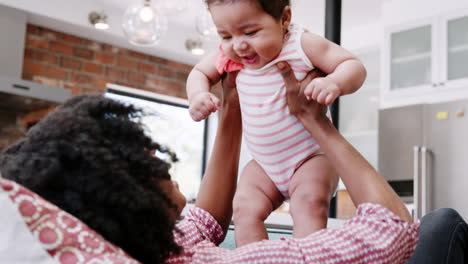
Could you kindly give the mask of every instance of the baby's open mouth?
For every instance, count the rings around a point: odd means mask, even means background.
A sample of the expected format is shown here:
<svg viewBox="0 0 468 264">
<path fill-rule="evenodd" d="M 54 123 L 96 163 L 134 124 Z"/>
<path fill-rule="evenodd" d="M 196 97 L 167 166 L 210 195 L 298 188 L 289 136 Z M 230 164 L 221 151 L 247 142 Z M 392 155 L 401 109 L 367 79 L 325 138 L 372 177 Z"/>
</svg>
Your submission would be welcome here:
<svg viewBox="0 0 468 264">
<path fill-rule="evenodd" d="M 257 60 L 257 56 L 255 53 L 254 55 L 246 56 L 241 57 L 244 62 L 244 63 L 251 64 L 255 63 Z"/>
</svg>

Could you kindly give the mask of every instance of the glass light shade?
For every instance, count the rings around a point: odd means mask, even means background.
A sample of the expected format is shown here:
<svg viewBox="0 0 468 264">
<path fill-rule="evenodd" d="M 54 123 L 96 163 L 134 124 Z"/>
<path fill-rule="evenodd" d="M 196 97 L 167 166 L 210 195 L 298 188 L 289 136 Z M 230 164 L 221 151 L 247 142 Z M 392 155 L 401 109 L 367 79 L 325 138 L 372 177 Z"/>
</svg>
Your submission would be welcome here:
<svg viewBox="0 0 468 264">
<path fill-rule="evenodd" d="M 188 0 L 157 0 L 156 3 L 156 7 L 164 14 L 170 15 L 174 15 L 178 14 L 188 8 Z"/>
<path fill-rule="evenodd" d="M 208 10 L 209 9 L 203 9 L 201 13 L 197 16 L 196 21 L 196 27 L 197 31 L 203 39 L 212 40 L 218 40 L 219 38 L 215 24 L 213 22 L 211 15 Z"/>
<path fill-rule="evenodd" d="M 146 3 L 132 5 L 127 8 L 123 16 L 122 26 L 124 32 L 130 43 L 139 46 L 152 46 L 158 44 L 167 31 L 167 19 L 155 8 L 148 2 L 144 2 Z"/>
</svg>

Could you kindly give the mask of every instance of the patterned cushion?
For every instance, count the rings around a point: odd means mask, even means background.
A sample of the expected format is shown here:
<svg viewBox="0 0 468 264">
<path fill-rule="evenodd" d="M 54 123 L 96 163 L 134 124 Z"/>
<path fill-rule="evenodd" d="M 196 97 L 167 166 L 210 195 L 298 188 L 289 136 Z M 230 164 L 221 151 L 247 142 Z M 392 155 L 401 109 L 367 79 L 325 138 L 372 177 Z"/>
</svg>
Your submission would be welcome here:
<svg viewBox="0 0 468 264">
<path fill-rule="evenodd" d="M 28 228 L 36 240 L 44 250 L 59 263 L 67 264 L 82 263 L 118 263 L 133 264 L 138 262 L 133 259 L 121 249 L 107 241 L 101 236 L 79 220 L 56 206 L 48 202 L 33 192 L 18 184 L 4 179 L 0 179 L 0 186 L 8 195 L 11 200 L 18 210 Z"/>
</svg>

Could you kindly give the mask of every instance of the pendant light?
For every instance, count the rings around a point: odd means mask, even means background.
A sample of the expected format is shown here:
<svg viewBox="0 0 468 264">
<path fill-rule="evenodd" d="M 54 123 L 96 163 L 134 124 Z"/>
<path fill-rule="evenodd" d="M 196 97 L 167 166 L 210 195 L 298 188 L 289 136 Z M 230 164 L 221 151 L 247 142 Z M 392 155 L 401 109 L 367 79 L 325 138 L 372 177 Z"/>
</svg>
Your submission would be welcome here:
<svg viewBox="0 0 468 264">
<path fill-rule="evenodd" d="M 178 15 L 188 7 L 188 0 L 157 0 L 156 5 L 159 10 L 164 14 L 170 16 L 174 15 Z"/>
<path fill-rule="evenodd" d="M 196 19 L 196 26 L 195 26 L 197 31 L 203 39 L 210 40 L 218 40 L 219 38 L 215 24 L 214 24 L 210 13 L 207 7 L 206 6 L 199 14 Z"/>
<path fill-rule="evenodd" d="M 143 3 L 132 5 L 127 8 L 123 16 L 122 26 L 125 34 L 130 43 L 139 46 L 152 46 L 158 44 L 167 31 L 167 19 L 151 4 L 151 0 L 145 0 Z"/>
</svg>

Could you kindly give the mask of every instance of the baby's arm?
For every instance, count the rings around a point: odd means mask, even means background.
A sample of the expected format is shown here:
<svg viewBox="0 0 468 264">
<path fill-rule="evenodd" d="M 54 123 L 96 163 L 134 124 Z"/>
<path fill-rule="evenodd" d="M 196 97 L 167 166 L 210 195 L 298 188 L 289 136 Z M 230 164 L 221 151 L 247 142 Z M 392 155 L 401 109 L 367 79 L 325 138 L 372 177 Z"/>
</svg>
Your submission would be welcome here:
<svg viewBox="0 0 468 264">
<path fill-rule="evenodd" d="M 306 88 L 304 92 L 308 99 L 313 99 L 319 103 L 329 105 L 339 96 L 352 93 L 359 89 L 365 80 L 366 75 L 366 71 L 363 65 L 358 58 L 340 46 L 320 36 L 307 32 L 302 35 L 301 44 L 306 55 L 312 62 L 314 66 L 327 74 L 326 77 L 314 79 Z"/>
<path fill-rule="evenodd" d="M 214 62 L 217 54 L 213 53 L 204 58 L 197 64 L 195 66 L 190 73 L 187 80 L 186 89 L 189 102 L 189 112 L 193 120 L 198 121 L 205 119 L 213 112 L 218 111 L 220 104 L 220 100 L 215 95 L 210 92 L 211 86 L 219 81 L 220 75 L 214 66 Z"/>
</svg>

